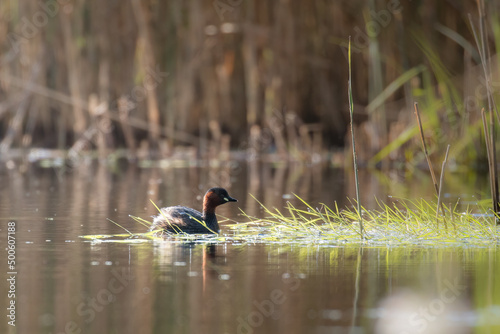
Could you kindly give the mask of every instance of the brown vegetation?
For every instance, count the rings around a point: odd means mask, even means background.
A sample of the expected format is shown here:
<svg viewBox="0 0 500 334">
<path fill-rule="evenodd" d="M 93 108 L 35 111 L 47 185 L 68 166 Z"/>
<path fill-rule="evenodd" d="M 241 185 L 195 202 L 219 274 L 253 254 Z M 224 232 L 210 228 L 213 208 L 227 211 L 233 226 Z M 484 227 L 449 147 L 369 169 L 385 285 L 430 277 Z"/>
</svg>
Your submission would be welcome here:
<svg viewBox="0 0 500 334">
<path fill-rule="evenodd" d="M 171 154 L 177 145 L 188 145 L 203 149 L 211 141 L 217 141 L 217 152 L 227 152 L 229 147 L 255 152 L 272 152 L 306 158 L 331 147 L 343 145 L 349 122 L 347 94 L 347 40 L 352 35 L 353 92 L 357 124 L 362 123 L 367 141 L 358 147 L 362 160 L 367 160 L 402 132 L 402 128 L 412 120 L 414 91 L 436 85 L 438 98 L 442 87 L 433 56 L 437 57 L 450 76 L 463 73 L 467 63 L 477 61 L 471 51 L 451 38 L 449 33 L 454 32 L 468 43 L 475 44 L 465 14 L 470 13 L 477 17 L 475 1 L 334 1 L 282 0 L 278 1 L 176 0 L 167 1 L 133 0 L 121 1 L 45 0 L 41 1 L 11 0 L 0 3 L 0 117 L 1 147 L 4 152 L 12 147 L 42 147 L 66 149 L 83 142 L 105 152 L 126 146 L 133 153 L 140 147 L 165 155 Z M 387 86 L 406 72 L 422 64 L 421 70 L 385 98 L 382 104 L 370 105 Z M 490 3 L 488 13 L 498 13 L 498 4 Z M 444 110 L 443 114 L 462 114 L 464 110 Z"/>
</svg>

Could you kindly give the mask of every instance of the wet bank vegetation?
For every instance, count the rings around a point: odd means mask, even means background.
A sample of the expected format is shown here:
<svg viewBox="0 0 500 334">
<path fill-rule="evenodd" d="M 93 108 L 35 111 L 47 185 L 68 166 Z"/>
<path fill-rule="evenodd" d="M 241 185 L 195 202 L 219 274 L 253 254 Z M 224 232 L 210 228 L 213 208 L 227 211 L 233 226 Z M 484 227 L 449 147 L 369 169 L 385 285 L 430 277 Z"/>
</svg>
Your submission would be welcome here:
<svg viewBox="0 0 500 334">
<path fill-rule="evenodd" d="M 343 164 L 343 152 L 350 156 L 347 53 L 347 39 L 352 38 L 352 80 L 354 119 L 358 155 L 361 165 L 425 166 L 413 110 L 415 101 L 419 104 L 430 156 L 439 162 L 444 156 L 447 144 L 452 143 L 449 156 L 459 164 L 478 167 L 486 165 L 488 160 L 482 128 L 481 109 L 496 110 L 488 97 L 496 95 L 499 85 L 496 50 L 500 44 L 500 3 L 491 1 L 478 7 L 475 1 L 319 1 L 293 0 L 272 2 L 176 0 L 169 1 L 131 0 L 116 2 L 53 0 L 40 1 L 13 0 L 0 3 L 0 148 L 3 154 L 20 148 L 55 149 L 64 156 L 75 159 L 92 151 L 103 159 L 116 152 L 124 152 L 128 158 L 170 158 L 174 157 L 228 159 L 235 150 L 250 158 L 261 156 L 284 160 L 318 161 L 325 158 Z M 473 26 L 485 39 L 478 49 Z"/>
</svg>

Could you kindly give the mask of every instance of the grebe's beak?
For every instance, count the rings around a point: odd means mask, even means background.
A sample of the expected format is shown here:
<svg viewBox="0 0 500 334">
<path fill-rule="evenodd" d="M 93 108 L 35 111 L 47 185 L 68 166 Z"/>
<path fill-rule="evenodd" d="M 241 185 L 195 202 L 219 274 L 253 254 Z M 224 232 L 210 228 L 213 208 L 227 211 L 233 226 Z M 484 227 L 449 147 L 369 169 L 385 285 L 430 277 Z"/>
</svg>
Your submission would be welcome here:
<svg viewBox="0 0 500 334">
<path fill-rule="evenodd" d="M 237 199 L 233 198 L 229 196 L 228 197 L 224 197 L 224 200 L 227 202 L 237 202 Z"/>
</svg>

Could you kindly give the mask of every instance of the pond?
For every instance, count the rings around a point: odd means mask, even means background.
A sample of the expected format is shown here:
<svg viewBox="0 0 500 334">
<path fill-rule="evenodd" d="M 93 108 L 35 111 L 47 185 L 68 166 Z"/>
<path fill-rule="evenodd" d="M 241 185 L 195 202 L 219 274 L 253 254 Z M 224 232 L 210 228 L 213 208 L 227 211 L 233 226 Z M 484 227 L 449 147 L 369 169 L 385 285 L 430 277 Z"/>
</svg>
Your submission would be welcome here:
<svg viewBox="0 0 500 334">
<path fill-rule="evenodd" d="M 203 192 L 211 186 L 224 186 L 239 202 L 221 206 L 216 213 L 233 221 L 244 221 L 240 209 L 251 215 L 260 216 L 263 212 L 250 193 L 269 207 L 281 208 L 288 201 L 300 202 L 292 194 L 296 194 L 313 205 L 337 201 L 340 206 L 350 205 L 347 197 L 354 198 L 354 187 L 349 172 L 324 166 L 237 163 L 196 165 L 186 163 L 141 167 L 124 163 L 106 166 L 91 162 L 73 168 L 9 164 L 0 171 L 0 208 L 2 245 L 11 245 L 8 235 L 15 237 L 15 253 L 4 250 L 0 267 L 6 278 L 0 284 L 4 314 L 0 327 L 0 333 L 370 333 L 497 333 L 500 329 L 500 253 L 497 246 L 437 245 L 433 247 L 388 245 L 383 247 L 346 245 L 220 243 L 155 240 L 92 241 L 81 237 L 87 235 L 124 233 L 123 229 L 107 220 L 108 218 L 135 233 L 147 230 L 130 218 L 129 214 L 147 219 L 157 211 L 149 200 L 163 206 L 183 204 L 200 210 Z M 391 200 L 388 196 L 433 199 L 431 182 L 425 174 L 375 173 L 361 172 L 362 202 L 368 208 L 376 205 L 376 199 Z M 449 174 L 447 204 L 458 201 L 466 205 L 487 196 L 487 182 L 477 175 Z M 7 265 L 11 254 L 15 259 L 14 267 Z M 14 300 L 14 311 L 8 309 Z"/>
</svg>

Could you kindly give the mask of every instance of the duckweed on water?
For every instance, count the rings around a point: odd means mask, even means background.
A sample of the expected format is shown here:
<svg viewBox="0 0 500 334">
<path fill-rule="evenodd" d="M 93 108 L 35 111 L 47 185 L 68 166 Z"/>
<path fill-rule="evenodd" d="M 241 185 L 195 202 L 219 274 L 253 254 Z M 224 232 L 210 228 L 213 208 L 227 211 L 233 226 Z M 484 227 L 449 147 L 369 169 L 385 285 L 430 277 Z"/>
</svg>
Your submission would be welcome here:
<svg viewBox="0 0 500 334">
<path fill-rule="evenodd" d="M 166 240 L 178 242 L 216 243 L 267 243 L 333 245 L 356 244 L 379 245 L 416 245 L 441 246 L 462 244 L 479 246 L 499 244 L 499 229 L 494 223 L 495 217 L 482 210 L 483 213 L 458 212 L 456 208 L 447 208 L 446 217 L 440 216 L 436 219 L 436 204 L 424 200 L 416 201 L 399 201 L 391 206 L 378 202 L 379 209 L 373 210 L 361 209 L 364 226 L 364 238 L 359 234 L 358 210 L 348 208 L 340 209 L 336 204 L 333 209 L 323 204 L 318 208 L 314 208 L 296 195 L 306 208 L 298 208 L 289 202 L 283 210 L 269 209 L 259 202 L 266 217 L 260 218 L 249 216 L 243 212 L 246 222 L 229 221 L 233 224 L 223 224 L 221 234 L 215 235 L 172 234 L 160 236 L 155 232 L 112 235 L 83 236 L 95 242 L 137 242 L 153 240 Z M 150 222 L 138 217 L 130 216 L 137 222 L 149 228 Z"/>
</svg>

